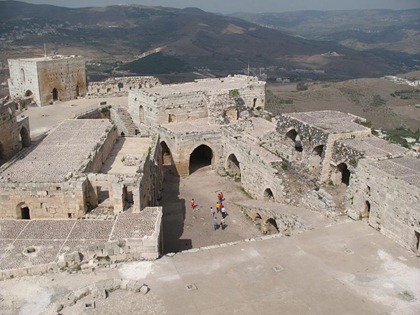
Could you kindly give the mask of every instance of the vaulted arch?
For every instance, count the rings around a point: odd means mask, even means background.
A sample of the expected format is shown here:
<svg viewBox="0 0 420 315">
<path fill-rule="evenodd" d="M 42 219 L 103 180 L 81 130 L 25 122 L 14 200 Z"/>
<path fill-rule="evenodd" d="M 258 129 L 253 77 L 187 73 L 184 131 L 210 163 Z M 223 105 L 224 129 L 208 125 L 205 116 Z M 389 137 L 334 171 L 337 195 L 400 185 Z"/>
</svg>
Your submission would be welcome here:
<svg viewBox="0 0 420 315">
<path fill-rule="evenodd" d="M 240 163 L 237 158 L 235 154 L 234 155 L 233 153 L 229 155 L 226 161 L 225 169 L 228 174 L 236 179 L 241 179 L 241 174 Z"/>
<path fill-rule="evenodd" d="M 211 148 L 209 146 L 202 144 L 194 149 L 190 155 L 189 164 L 189 174 L 191 174 L 201 168 L 207 166 L 212 165 L 213 159 L 213 152 Z"/>
</svg>

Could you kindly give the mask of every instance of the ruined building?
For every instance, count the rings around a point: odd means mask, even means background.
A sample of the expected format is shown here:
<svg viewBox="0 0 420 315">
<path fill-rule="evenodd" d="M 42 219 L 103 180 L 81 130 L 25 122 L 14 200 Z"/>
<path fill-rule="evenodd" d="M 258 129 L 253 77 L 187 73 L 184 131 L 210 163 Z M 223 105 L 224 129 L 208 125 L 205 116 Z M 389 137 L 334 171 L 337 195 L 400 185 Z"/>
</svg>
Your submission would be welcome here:
<svg viewBox="0 0 420 315">
<path fill-rule="evenodd" d="M 5 103 L 1 102 L 0 105 L 0 166 L 21 150 L 23 148 L 29 146 L 31 142 L 29 121 L 28 117 L 21 115 L 16 115 L 16 103 L 13 101 Z"/>
<path fill-rule="evenodd" d="M 18 59 L 8 59 L 10 78 L 8 82 L 10 96 L 13 98 L 21 98 L 30 97 L 39 106 L 51 104 L 56 101 L 66 101 L 85 96 L 87 92 L 86 70 L 84 58 L 77 56 L 66 56 L 57 55 L 45 57 Z"/>
<path fill-rule="evenodd" d="M 76 218 L 107 200 L 116 214 L 132 206 L 134 211 L 142 211 L 145 207 L 158 205 L 162 180 L 162 164 L 172 164 L 180 176 L 187 176 L 201 166 L 209 165 L 221 175 L 229 175 L 240 181 L 245 191 L 256 199 L 306 206 L 329 215 L 346 213 L 355 219 L 365 218 L 372 227 L 393 239 L 403 246 L 418 251 L 420 235 L 420 160 L 414 153 L 373 136 L 370 129 L 362 125 L 363 118 L 335 111 L 325 111 L 283 114 L 273 117 L 265 108 L 265 83 L 252 76 L 231 76 L 224 78 L 198 80 L 190 83 L 170 85 L 158 85 L 147 88 L 129 90 L 128 107 L 110 108 L 111 122 L 106 120 L 71 120 L 63 122 L 37 148 L 22 151 L 21 156 L 0 168 L 0 217 L 17 218 Z"/>
</svg>

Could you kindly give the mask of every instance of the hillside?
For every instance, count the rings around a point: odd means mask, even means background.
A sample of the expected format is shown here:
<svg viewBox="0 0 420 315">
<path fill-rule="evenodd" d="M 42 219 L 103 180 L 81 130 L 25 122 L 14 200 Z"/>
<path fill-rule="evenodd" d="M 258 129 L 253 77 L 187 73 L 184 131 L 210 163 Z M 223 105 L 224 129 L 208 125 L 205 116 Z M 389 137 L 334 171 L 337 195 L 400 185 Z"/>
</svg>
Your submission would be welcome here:
<svg viewBox="0 0 420 315">
<path fill-rule="evenodd" d="M 388 129 L 402 127 L 409 128 L 414 131 L 420 128 L 420 108 L 415 106 L 420 103 L 420 89 L 378 78 L 365 78 L 361 79 L 355 79 L 339 82 L 314 82 L 307 85 L 307 90 L 297 91 L 297 84 L 269 84 L 267 87 L 267 107 L 272 111 L 276 113 L 283 112 L 296 112 L 320 110 L 328 109 L 351 113 L 365 118 L 372 123 L 372 127 Z M 420 79 L 420 72 L 414 72 L 403 76 L 410 79 Z"/>
<path fill-rule="evenodd" d="M 407 57 L 407 54 L 417 54 L 417 58 L 420 51 L 420 9 L 395 11 L 393 10 L 360 10 L 338 11 L 305 11 L 274 13 L 255 14 L 249 13 L 237 13 L 232 16 L 244 19 L 250 22 L 276 29 L 281 30 L 290 34 L 318 40 L 331 40 L 352 48 L 363 50 L 373 50 L 372 53 L 379 53 L 383 50 L 393 51 L 403 57 Z"/>
<path fill-rule="evenodd" d="M 358 77 L 373 77 L 405 70 L 401 68 L 401 59 L 393 55 L 381 56 L 351 49 L 330 41 L 309 40 L 288 35 L 284 32 L 264 27 L 233 17 L 229 17 L 208 13 L 195 8 L 179 9 L 131 5 L 73 9 L 46 5 L 34 5 L 16 1 L 0 1 L 0 61 L 3 66 L 1 81 L 7 74 L 5 67 L 7 58 L 39 56 L 44 55 L 44 42 L 47 48 L 47 53 L 78 54 L 86 56 L 89 60 L 89 73 L 93 76 L 108 76 L 116 70 L 135 72 L 133 67 L 138 67 L 138 63 L 131 63 L 139 58 L 155 53 L 162 54 L 145 60 L 151 60 L 152 66 L 159 59 L 161 63 L 182 65 L 181 69 L 197 75 L 201 72 L 207 75 L 222 75 L 246 71 L 247 65 L 267 71 L 273 76 L 286 75 L 293 72 L 296 77 L 306 77 L 318 79 L 342 79 Z M 179 67 L 164 69 L 159 68 L 159 74 L 169 74 L 178 71 Z M 157 74 L 154 67 L 149 65 L 148 74 Z"/>
</svg>

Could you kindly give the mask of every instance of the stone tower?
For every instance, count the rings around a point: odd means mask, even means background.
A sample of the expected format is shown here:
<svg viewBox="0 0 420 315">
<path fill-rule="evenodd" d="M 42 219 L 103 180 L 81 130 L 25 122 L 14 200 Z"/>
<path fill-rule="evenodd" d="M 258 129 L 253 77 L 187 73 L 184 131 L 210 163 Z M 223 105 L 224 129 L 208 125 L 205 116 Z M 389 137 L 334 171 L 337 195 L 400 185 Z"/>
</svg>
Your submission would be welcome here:
<svg viewBox="0 0 420 315">
<path fill-rule="evenodd" d="M 64 56 L 58 55 L 38 58 L 16 59 L 8 59 L 10 78 L 8 81 L 9 91 L 11 98 L 22 97 L 32 97 L 34 101 L 38 106 L 42 106 L 52 104 L 56 101 L 67 101 L 81 96 L 85 96 L 87 92 L 86 71 L 84 58 L 77 56 Z"/>
</svg>

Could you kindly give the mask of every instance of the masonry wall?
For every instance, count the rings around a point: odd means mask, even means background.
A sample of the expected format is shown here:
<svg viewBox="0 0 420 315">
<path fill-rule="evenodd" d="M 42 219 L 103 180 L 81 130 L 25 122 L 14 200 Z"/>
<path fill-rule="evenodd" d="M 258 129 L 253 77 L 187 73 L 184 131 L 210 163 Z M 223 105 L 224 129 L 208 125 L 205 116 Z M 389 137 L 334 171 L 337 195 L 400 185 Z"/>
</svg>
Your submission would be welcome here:
<svg viewBox="0 0 420 315">
<path fill-rule="evenodd" d="M 243 139 L 237 138 L 228 131 L 224 131 L 224 137 L 223 164 L 227 172 L 229 173 L 228 164 L 228 159 L 231 154 L 234 154 L 239 163 L 241 175 L 241 184 L 246 191 L 256 199 L 265 199 L 268 197 L 263 193 L 269 188 L 273 194 L 274 200 L 279 201 L 284 201 L 285 196 L 283 179 L 278 174 L 278 170 L 273 167 L 270 162 L 268 162 L 265 156 L 261 156 L 259 151 L 252 147 L 258 143 L 251 144 Z"/>
<path fill-rule="evenodd" d="M 8 59 L 10 78 L 8 81 L 9 93 L 12 99 L 19 97 L 23 97 L 32 95 L 35 101 L 39 106 L 41 103 L 41 94 L 39 86 L 38 69 L 36 61 L 25 59 Z"/>
<path fill-rule="evenodd" d="M 365 159 L 360 160 L 347 190 L 347 201 L 346 208 L 362 215 L 369 215 L 369 224 L 380 232 L 398 243 L 408 249 L 412 249 L 415 242 L 415 231 L 420 232 L 420 211 L 419 204 L 420 188 L 409 184 L 407 182 L 397 179 L 374 166 L 372 162 Z M 367 213 L 367 201 L 370 205 L 370 214 Z"/>
<path fill-rule="evenodd" d="M 213 154 L 211 164 L 214 169 L 220 167 L 223 147 L 221 139 L 221 132 L 220 130 L 205 132 L 198 132 L 192 131 L 186 134 L 176 134 L 165 128 L 160 128 L 159 132 L 161 137 L 160 141 L 164 141 L 168 146 L 172 154 L 172 157 L 177 171 L 180 176 L 189 176 L 190 157 L 194 150 L 201 145 L 206 145 L 211 149 Z"/>
<path fill-rule="evenodd" d="M 100 97 L 114 95 L 128 95 L 129 91 L 145 88 L 149 88 L 161 84 L 158 78 L 150 76 L 137 76 L 135 77 L 124 77 L 110 78 L 104 81 L 100 82 L 90 82 L 88 85 L 88 90 L 87 95 L 90 97 Z"/>
<path fill-rule="evenodd" d="M 74 57 L 70 58 L 59 58 L 37 62 L 39 80 L 40 102 L 38 105 L 45 105 L 53 102 L 53 89 L 57 89 L 58 97 L 58 101 L 66 101 L 80 97 L 86 96 L 87 90 L 85 60 L 80 57 Z"/>
<path fill-rule="evenodd" d="M 12 183 L 4 182 L 0 183 L 0 216 L 2 218 L 11 218 L 18 219 L 22 218 L 21 207 L 28 207 L 30 211 L 30 219 L 60 218 L 76 218 L 81 216 L 86 212 L 84 194 L 86 182 L 86 178 L 82 178 L 61 183 Z"/>
</svg>

